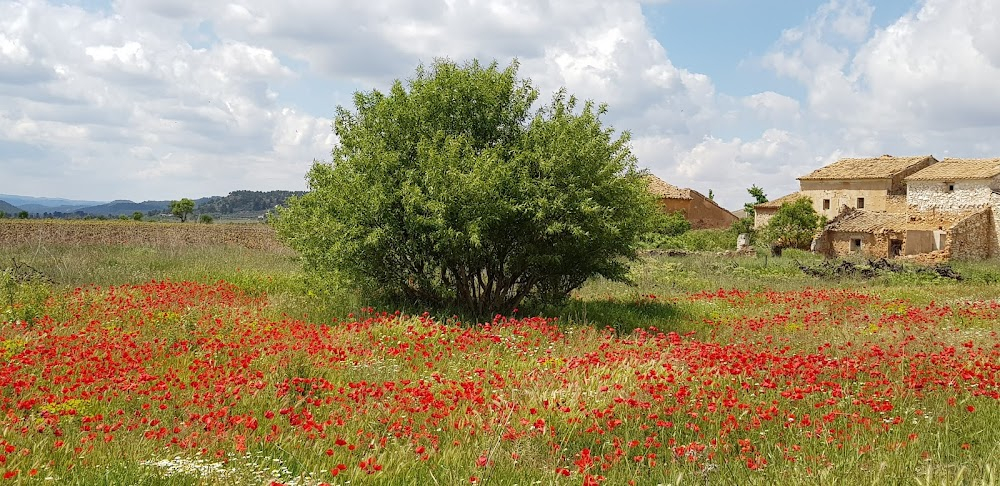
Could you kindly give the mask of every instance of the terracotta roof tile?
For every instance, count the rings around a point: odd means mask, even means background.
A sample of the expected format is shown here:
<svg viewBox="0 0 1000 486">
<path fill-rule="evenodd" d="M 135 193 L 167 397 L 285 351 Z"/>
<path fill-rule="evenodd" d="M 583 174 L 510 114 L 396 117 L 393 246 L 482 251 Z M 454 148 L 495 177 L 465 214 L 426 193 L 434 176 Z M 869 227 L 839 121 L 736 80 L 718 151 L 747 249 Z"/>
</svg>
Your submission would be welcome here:
<svg viewBox="0 0 1000 486">
<path fill-rule="evenodd" d="M 647 178 L 649 182 L 649 191 L 657 197 L 671 199 L 692 199 L 690 193 L 690 189 L 682 189 L 667 183 L 655 175 L 649 174 Z"/>
<path fill-rule="evenodd" d="M 807 175 L 797 178 L 801 180 L 830 180 L 853 179 L 887 179 L 929 160 L 932 165 L 936 160 L 931 156 L 895 157 L 887 155 L 874 158 L 845 158 L 824 167 L 818 169 Z"/>
<path fill-rule="evenodd" d="M 834 219 L 827 225 L 826 229 L 832 231 L 866 233 L 879 233 L 884 231 L 933 230 L 940 228 L 947 229 L 957 222 L 982 209 L 978 209 L 959 213 L 946 214 L 930 212 L 893 213 L 867 211 L 861 210 L 851 210 Z"/>
<path fill-rule="evenodd" d="M 900 213 L 893 213 L 862 211 L 854 211 L 837 218 L 828 225 L 827 229 L 833 231 L 871 233 L 876 233 L 886 229 L 901 229 L 907 224 L 907 215 Z"/>
<path fill-rule="evenodd" d="M 906 181 L 917 180 L 940 181 L 979 179 L 990 179 L 1000 175 L 1000 158 L 984 159 L 963 159 L 947 158 L 942 161 L 921 170 L 905 178 Z"/>
<path fill-rule="evenodd" d="M 791 203 L 801 198 L 805 198 L 809 197 L 799 192 L 795 192 L 776 199 L 755 205 L 755 209 L 761 208 L 768 209 L 770 208 L 777 209 L 783 204 L 787 203 Z"/>
</svg>

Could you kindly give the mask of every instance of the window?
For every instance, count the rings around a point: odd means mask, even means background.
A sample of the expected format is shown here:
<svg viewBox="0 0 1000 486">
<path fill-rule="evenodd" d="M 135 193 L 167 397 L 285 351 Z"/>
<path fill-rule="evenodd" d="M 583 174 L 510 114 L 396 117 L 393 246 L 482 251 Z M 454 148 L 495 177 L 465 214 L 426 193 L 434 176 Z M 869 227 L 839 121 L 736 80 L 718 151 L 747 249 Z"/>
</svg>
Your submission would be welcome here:
<svg viewBox="0 0 1000 486">
<path fill-rule="evenodd" d="M 865 199 L 863 198 L 857 198 L 857 202 L 856 207 L 858 209 L 863 209 L 865 206 Z"/>
<path fill-rule="evenodd" d="M 862 248 L 862 240 L 859 238 L 855 238 L 851 240 L 851 251 L 854 252 L 860 252 Z"/>
<path fill-rule="evenodd" d="M 830 199 L 823 199 L 823 203 L 822 204 L 823 210 L 829 210 L 831 205 L 831 203 Z"/>
<path fill-rule="evenodd" d="M 954 183 L 948 183 L 947 187 L 947 191 L 950 192 L 954 192 L 955 187 Z"/>
</svg>

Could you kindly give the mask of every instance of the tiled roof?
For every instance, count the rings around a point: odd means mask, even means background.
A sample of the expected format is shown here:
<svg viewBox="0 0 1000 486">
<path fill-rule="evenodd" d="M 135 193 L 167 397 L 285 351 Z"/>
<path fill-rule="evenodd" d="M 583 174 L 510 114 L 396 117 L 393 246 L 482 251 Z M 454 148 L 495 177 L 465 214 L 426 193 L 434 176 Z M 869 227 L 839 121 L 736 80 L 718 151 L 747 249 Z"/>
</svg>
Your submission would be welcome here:
<svg viewBox="0 0 1000 486">
<path fill-rule="evenodd" d="M 939 181 L 981 179 L 990 179 L 1000 175 L 1000 158 L 986 159 L 960 159 L 948 158 L 906 177 L 907 181 L 916 180 Z"/>
<path fill-rule="evenodd" d="M 849 210 L 833 220 L 825 228 L 830 231 L 866 233 L 878 233 L 886 231 L 925 230 L 946 229 L 963 219 L 982 209 L 978 209 L 959 213 L 952 213 L 946 214 L 930 212 L 890 213 L 859 210 Z"/>
<path fill-rule="evenodd" d="M 755 209 L 765 208 L 766 209 L 770 208 L 777 209 L 783 204 L 787 203 L 791 203 L 801 198 L 805 198 L 809 197 L 800 192 L 795 192 L 774 200 L 769 201 L 755 205 Z"/>
<path fill-rule="evenodd" d="M 655 175 L 649 174 L 647 178 L 649 182 L 649 189 L 651 193 L 660 198 L 675 199 L 692 199 L 690 193 L 690 189 L 682 189 L 667 183 Z"/>
<path fill-rule="evenodd" d="M 874 158 L 846 158 L 816 170 L 809 174 L 798 178 L 800 180 L 830 180 L 853 179 L 887 179 L 892 177 L 930 159 L 932 165 L 936 160 L 931 156 L 895 157 L 887 155 Z"/>
<path fill-rule="evenodd" d="M 907 224 L 907 215 L 900 213 L 893 213 L 862 211 L 852 211 L 837 218 L 827 226 L 828 230 L 834 231 L 851 232 L 876 233 L 886 229 L 901 229 Z"/>
</svg>

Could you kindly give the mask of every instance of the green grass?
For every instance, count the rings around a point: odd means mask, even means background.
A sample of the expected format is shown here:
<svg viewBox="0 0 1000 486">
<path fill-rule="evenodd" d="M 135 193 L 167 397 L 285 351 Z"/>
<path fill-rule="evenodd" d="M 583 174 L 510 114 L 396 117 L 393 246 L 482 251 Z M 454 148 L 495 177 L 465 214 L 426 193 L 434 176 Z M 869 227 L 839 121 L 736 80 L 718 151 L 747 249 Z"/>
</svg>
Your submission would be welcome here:
<svg viewBox="0 0 1000 486">
<path fill-rule="evenodd" d="M 595 279 L 574 293 L 566 307 L 545 310 L 568 332 L 565 340 L 540 351 L 539 358 L 515 362 L 505 344 L 483 344 L 483 351 L 468 357 L 475 366 L 448 355 L 439 370 L 474 368 L 519 374 L 537 368 L 551 372 L 582 356 L 601 357 L 600 330 L 611 329 L 616 336 L 642 335 L 642 330 L 671 331 L 710 344 L 775 343 L 793 353 L 813 353 L 823 343 L 897 344 L 897 328 L 875 326 L 881 317 L 901 315 L 906 308 L 995 300 L 1000 293 L 1000 269 L 995 262 L 954 263 L 963 282 L 909 273 L 883 275 L 870 280 L 852 277 L 818 279 L 801 273 L 799 264 L 816 264 L 821 258 L 791 249 L 780 258 L 757 256 L 721 257 L 713 253 L 642 258 L 632 269 L 632 285 Z M 779 425 L 746 432 L 773 466 L 751 473 L 738 463 L 715 463 L 714 470 L 682 465 L 658 475 L 639 476 L 639 483 L 666 484 L 995 484 L 1000 464 L 1000 407 L 992 399 L 974 396 L 951 405 L 944 394 L 915 395 L 894 401 L 897 413 L 913 424 L 882 434 L 865 431 L 844 439 L 845 450 L 837 451 L 819 441 L 808 441 Z M 38 245 L 3 249 L 0 271 L 11 258 L 29 265 L 56 281 L 55 285 L 16 286 L 0 278 L 0 312 L 22 312 L 26 321 L 37 313 L 33 306 L 53 305 L 48 297 L 91 285 L 109 286 L 163 280 L 210 283 L 225 280 L 253 296 L 267 296 L 267 309 L 249 310 L 250 319 L 267 318 L 279 322 L 286 315 L 318 323 L 341 319 L 372 303 L 350 292 L 307 279 L 294 255 L 227 247 L 180 248 Z M 257 484 L 274 475 L 258 473 L 265 464 L 285 467 L 284 480 L 322 469 L 322 446 L 306 441 L 252 447 L 248 455 L 231 460 L 228 470 L 243 471 L 239 476 L 221 478 L 192 472 L 166 476 L 162 468 L 140 464 L 149 453 L 123 441 L 123 449 L 97 448 L 78 471 L 67 475 L 60 484 Z M 447 484 L 468 483 L 468 465 L 482 450 L 495 452 L 495 466 L 477 473 L 491 484 L 571 484 L 579 484 L 581 478 L 563 479 L 550 473 L 556 466 L 544 448 L 515 450 L 497 446 L 493 435 L 466 437 L 461 431 L 442 434 L 448 440 L 460 440 L 468 447 L 444 450 L 430 462 L 406 462 L 413 454 L 406 444 L 389 444 L 378 457 L 388 473 L 377 484 L 413 484 L 430 478 Z M 375 355 L 344 370 L 333 370 L 303 354 L 257 361 L 254 366 L 287 380 L 320 377 L 343 383 L 393 381 L 402 373 L 414 380 L 431 379 L 425 369 L 400 370 L 396 355 Z M 614 395 L 601 395 L 595 377 L 610 376 L 606 383 L 636 384 L 640 364 L 635 367 L 602 365 L 572 389 L 558 381 L 539 382 L 534 389 L 499 388 L 495 391 L 541 409 L 540 402 L 574 396 L 599 408 Z M 790 310 L 764 300 L 732 303 L 724 299 L 691 299 L 693 293 L 733 288 L 750 292 L 791 292 L 812 289 L 842 289 L 880 297 L 884 305 L 820 303 Z M 942 320 L 950 329 L 935 339 L 958 346 L 967 341 L 987 346 L 995 340 L 996 322 L 955 314 Z M 419 324 L 414 321 L 390 321 L 337 343 L 345 347 L 362 337 L 387 346 L 404 342 Z M 610 446 L 575 422 L 560 423 L 557 414 L 544 417 L 562 428 L 564 451 L 607 451 Z M 187 322 L 204 316 L 179 312 L 157 316 L 169 341 L 184 341 Z M 755 399 L 820 417 L 825 411 L 766 390 Z M 23 349 L 36 337 L 29 328 L 23 338 L 0 341 L 0 362 Z M 804 324 L 810 312 L 822 313 L 829 322 L 842 320 L 852 324 L 818 332 Z M 780 443 L 802 443 L 799 463 L 780 463 Z M 741 329 L 739 324 L 758 317 L 784 323 L 761 331 Z M 643 439 L 650 433 L 638 425 L 643 417 L 634 416 L 619 431 Z M 138 404 L 119 402 L 84 405 L 107 413 L 120 408 L 131 412 Z M 682 441 L 699 440 L 697 434 L 678 425 L 668 435 Z M 275 406 L 261 399 L 240 404 L 239 412 Z M 697 420 L 708 438 L 718 434 L 719 423 Z M 696 380 L 689 386 L 710 391 L 739 383 L 707 384 Z M 194 350 L 189 356 L 210 360 L 234 358 Z M 65 457 L 48 457 L 62 467 L 78 459 L 69 451 Z M 381 435 L 380 423 L 358 422 L 357 427 Z M 886 368 L 887 379 L 900 380 L 905 369 Z M 356 473 L 348 477 L 353 485 L 372 479 Z M 917 409 L 945 420 L 938 422 L 920 418 Z M 507 459 L 514 451 L 525 457 L 518 464 Z M 297 395 L 288 395 L 286 407 L 296 405 Z M 567 367 L 565 376 L 583 372 Z M 435 338 L 413 344 L 442 343 Z M 973 403 L 977 413 L 963 412 Z M 870 443 L 870 452 L 857 452 Z"/>
<path fill-rule="evenodd" d="M 234 246 L 206 246 L 184 247 L 173 246 L 71 245 L 38 245 L 5 248 L 0 269 L 6 268 L 11 260 L 29 265 L 54 281 L 57 288 L 69 289 L 91 285 L 104 286 L 145 283 L 154 280 L 187 281 L 209 283 L 223 280 L 253 294 L 267 295 L 275 313 L 298 317 L 306 316 L 321 321 L 355 312 L 363 305 L 356 294 L 316 282 L 306 276 L 297 258 L 290 252 L 270 252 Z"/>
</svg>

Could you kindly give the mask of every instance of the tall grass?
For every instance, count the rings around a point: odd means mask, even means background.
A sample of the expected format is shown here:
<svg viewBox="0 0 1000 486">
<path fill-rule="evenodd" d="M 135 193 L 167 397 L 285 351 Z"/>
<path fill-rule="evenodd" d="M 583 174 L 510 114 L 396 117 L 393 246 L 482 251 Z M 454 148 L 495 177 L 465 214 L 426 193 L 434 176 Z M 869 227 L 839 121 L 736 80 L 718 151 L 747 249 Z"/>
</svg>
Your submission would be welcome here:
<svg viewBox="0 0 1000 486">
<path fill-rule="evenodd" d="M 36 243 L 5 248 L 0 253 L 0 270 L 14 260 L 31 266 L 53 280 L 57 288 L 72 288 L 92 285 L 105 286 L 142 283 L 154 280 L 188 281 L 206 283 L 225 281 L 251 293 L 267 296 L 274 312 L 298 317 L 307 316 L 313 319 L 327 320 L 357 311 L 363 305 L 360 296 L 353 292 L 311 279 L 306 275 L 294 254 L 286 251 L 278 252 L 246 248 L 241 246 L 203 245 L 182 246 L 170 245 L 80 245 Z"/>
<path fill-rule="evenodd" d="M 432 383 L 439 378 L 485 386 L 486 409 L 464 401 L 470 412 L 434 433 L 438 446 L 427 461 L 415 453 L 415 443 L 395 439 L 353 455 L 309 435 L 293 435 L 224 457 L 229 477 L 199 469 L 220 461 L 188 450 L 176 458 L 169 448 L 152 450 L 133 432 L 116 431 L 116 440 L 83 453 L 68 448 L 55 455 L 10 460 L 24 466 L 20 481 L 28 468 L 61 471 L 55 479 L 71 484 L 262 484 L 271 479 L 308 484 L 308 478 L 341 484 L 469 483 L 470 476 L 494 484 L 580 484 L 581 475 L 556 473 L 579 459 L 583 450 L 610 455 L 616 448 L 607 435 L 587 429 L 606 421 L 587 414 L 606 406 L 636 406 L 617 410 L 616 435 L 641 441 L 628 454 L 636 456 L 654 452 L 646 438 L 709 445 L 715 457 L 700 452 L 660 453 L 658 468 L 647 458 L 614 468 L 605 484 L 776 484 L 994 484 L 1000 461 L 1000 405 L 988 395 L 995 389 L 997 327 L 991 309 L 1000 291 L 1000 271 L 995 262 L 954 263 L 962 282 L 905 272 L 874 277 L 811 278 L 798 268 L 821 260 L 810 253 L 789 250 L 782 257 L 695 255 L 645 257 L 634 266 L 631 285 L 595 279 L 576 291 L 565 308 L 539 310 L 558 318 L 555 339 L 531 329 L 487 325 L 439 326 L 417 318 L 348 316 L 373 303 L 363 297 L 307 277 L 293 254 L 224 246 L 65 245 L 35 244 L 2 249 L 0 271 L 11 259 L 31 265 L 57 282 L 53 286 L 29 287 L 0 279 L 0 310 L 25 322 L 41 313 L 75 322 L 72 328 L 7 327 L 0 345 L 0 363 L 54 336 L 102 333 L 110 346 L 122 335 L 152 346 L 191 346 L 160 364 L 180 372 L 185 383 L 197 381 L 198 366 L 229 372 L 240 356 L 257 350 L 240 344 L 248 336 L 267 337 L 268 351 L 251 364 L 267 384 L 296 384 L 301 388 L 277 397 L 272 391 L 230 405 L 232 414 L 309 407 L 304 400 L 343 396 L 336 388 L 364 382 L 378 395 L 384 382 Z M 136 324 L 131 309 L 108 313 L 96 307 L 110 291 L 93 291 L 94 298 L 65 298 L 75 287 L 137 285 L 152 280 L 211 284 L 223 279 L 249 297 L 234 307 L 155 308 L 146 316 L 154 326 Z M 658 430 L 652 415 L 677 413 L 679 385 L 714 398 L 732 388 L 754 407 L 775 407 L 794 415 L 736 431 L 723 431 L 722 420 L 700 408 L 686 408 L 669 430 Z M 734 348 L 761 366 L 797 357 L 822 363 L 812 381 L 788 381 L 773 389 L 760 386 L 766 375 L 729 372 Z M 397 416 L 384 411 L 389 402 L 352 410 L 340 435 L 369 438 L 383 436 Z M 846 394 L 833 409 L 829 390 L 811 400 L 796 398 L 794 392 L 841 380 L 833 371 L 854 363 L 870 366 L 842 384 Z M 138 413 L 138 401 L 73 401 L 81 414 Z M 936 391 L 906 388 L 914 372 L 959 374 Z M 753 457 L 767 460 L 769 466 L 752 470 L 733 458 L 739 456 L 737 437 L 749 441 Z M 549 425 L 537 440 L 503 441 L 501 431 L 510 426 L 531 436 L 540 417 Z M 827 439 L 797 425 L 833 413 Z M 938 370 L 933 361 L 973 349 L 976 358 Z M 373 456 L 385 473 L 377 477 L 359 472 L 358 461 Z M 864 404 L 874 396 L 892 397 L 892 411 L 876 411 Z M 185 410 L 166 409 L 163 419 L 190 428 Z M 34 425 L 63 405 L 47 404 L 29 419 Z M 651 386 L 650 376 L 662 376 L 671 368 L 678 381 Z M 741 424 L 762 412 L 751 408 L 732 412 Z M 332 479 L 328 470 L 343 461 L 351 469 Z M 969 392 L 951 393 L 969 380 L 983 380 Z M 345 360 L 314 350 L 352 350 Z M 32 447 L 49 448 L 54 438 L 41 434 Z M 149 463 L 149 459 L 169 460 L 180 472 Z M 18 429 L 6 429 L 0 439 L 20 440 Z M 651 413 L 644 403 L 665 403 L 671 407 Z M 729 437 L 728 445 L 710 446 L 711 437 Z M 193 400 L 197 392 L 188 389 L 175 395 Z M 0 397 L 23 400 L 8 387 Z M 63 440 L 85 441 L 83 430 Z M 734 290 L 711 297 L 699 296 L 720 289 Z M 211 450 L 231 447 L 221 442 L 206 445 Z M 796 374 L 795 366 L 769 372 Z M 318 383 L 335 385 L 320 393 Z M 702 407 L 696 399 L 682 406 Z"/>
</svg>

